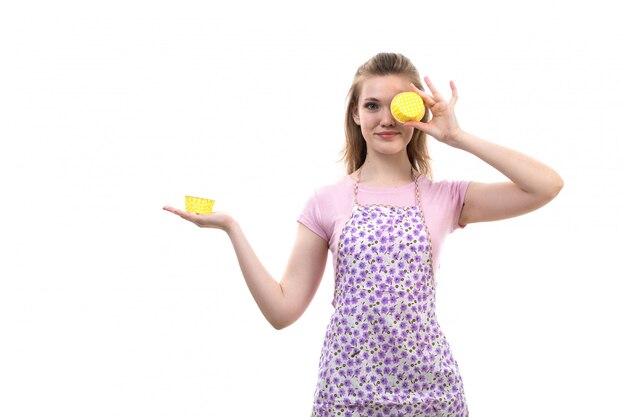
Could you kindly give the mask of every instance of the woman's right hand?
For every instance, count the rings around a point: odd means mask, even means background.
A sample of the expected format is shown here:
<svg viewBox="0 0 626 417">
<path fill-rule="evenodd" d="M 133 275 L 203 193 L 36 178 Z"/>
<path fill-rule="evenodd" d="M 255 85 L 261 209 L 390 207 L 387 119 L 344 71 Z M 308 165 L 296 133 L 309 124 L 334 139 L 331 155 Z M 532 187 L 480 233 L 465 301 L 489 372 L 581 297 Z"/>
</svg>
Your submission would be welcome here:
<svg viewBox="0 0 626 417">
<path fill-rule="evenodd" d="M 234 224 L 234 220 L 229 214 L 218 212 L 214 212 L 210 214 L 198 215 L 200 214 L 191 213 L 168 206 L 166 206 L 162 209 L 177 215 L 182 218 L 190 222 L 195 224 L 199 227 L 208 228 L 217 228 L 228 232 L 228 229 Z"/>
<path fill-rule="evenodd" d="M 328 242 L 302 224 L 298 222 L 298 230 L 292 253 L 280 283 L 270 275 L 259 260 L 246 238 L 239 224 L 228 214 L 216 212 L 206 215 L 201 215 L 186 212 L 167 206 L 162 208 L 186 220 L 195 224 L 200 227 L 217 228 L 226 231 L 233 245 L 243 275 L 247 285 L 254 299 L 264 316 L 274 328 L 279 329 L 287 327 L 301 316 L 311 301 L 319 286 L 325 269 L 328 250 Z"/>
</svg>

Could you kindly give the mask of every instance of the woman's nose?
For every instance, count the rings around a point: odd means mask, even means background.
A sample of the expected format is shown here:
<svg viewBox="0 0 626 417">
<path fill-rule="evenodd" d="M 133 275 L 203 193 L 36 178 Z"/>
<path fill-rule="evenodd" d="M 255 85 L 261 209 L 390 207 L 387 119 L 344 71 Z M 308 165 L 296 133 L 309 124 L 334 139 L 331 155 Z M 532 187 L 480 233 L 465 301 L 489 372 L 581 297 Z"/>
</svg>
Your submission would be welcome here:
<svg viewBox="0 0 626 417">
<path fill-rule="evenodd" d="M 394 126 L 396 122 L 396 120 L 393 116 L 391 112 L 391 110 L 389 106 L 385 106 L 382 110 L 381 121 L 381 125 L 384 126 Z"/>
</svg>

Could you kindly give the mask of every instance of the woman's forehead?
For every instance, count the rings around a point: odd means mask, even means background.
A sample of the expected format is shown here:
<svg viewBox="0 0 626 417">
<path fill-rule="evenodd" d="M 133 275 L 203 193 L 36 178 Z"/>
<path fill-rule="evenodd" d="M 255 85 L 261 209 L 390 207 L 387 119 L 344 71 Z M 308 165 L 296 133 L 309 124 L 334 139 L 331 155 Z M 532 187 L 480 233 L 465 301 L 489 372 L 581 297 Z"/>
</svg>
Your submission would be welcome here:
<svg viewBox="0 0 626 417">
<path fill-rule="evenodd" d="M 399 75 L 386 75 L 384 76 L 377 76 L 369 77 L 363 80 L 361 92 L 361 99 L 376 98 L 380 100 L 395 96 L 398 93 L 410 90 L 409 84 L 411 83 L 408 77 Z"/>
</svg>

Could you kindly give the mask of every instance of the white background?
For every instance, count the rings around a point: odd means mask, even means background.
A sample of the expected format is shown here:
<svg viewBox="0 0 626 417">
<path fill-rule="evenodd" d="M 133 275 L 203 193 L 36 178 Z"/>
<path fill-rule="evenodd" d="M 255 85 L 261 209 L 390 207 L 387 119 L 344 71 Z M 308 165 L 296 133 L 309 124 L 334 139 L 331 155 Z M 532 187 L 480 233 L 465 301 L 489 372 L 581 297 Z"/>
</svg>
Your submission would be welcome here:
<svg viewBox="0 0 626 417">
<path fill-rule="evenodd" d="M 265 266 L 280 280 L 294 237 L 297 217 L 313 188 L 336 181 L 345 173 L 338 160 L 343 141 L 344 100 L 356 67 L 380 51 L 402 52 L 444 92 L 451 78 L 459 88 L 458 119 L 467 131 L 527 153 L 553 166 L 566 181 L 562 193 L 544 209 L 510 221 L 470 226 L 448 237 L 439 269 L 438 315 L 463 374 L 470 411 L 474 416 L 561 416 L 618 415 L 623 412 L 624 339 L 624 190 L 625 36 L 622 16 L 605 1 L 444 2 L 286 2 L 100 1 L 22 1 L 0 6 L 0 416 L 249 416 L 290 417 L 310 415 L 321 343 L 331 311 L 332 272 L 330 263 L 316 298 L 299 322 L 278 332 L 264 320 L 241 277 L 230 243 L 223 232 L 200 229 L 160 209 L 165 205 L 182 206 L 185 193 L 215 198 L 215 209 L 236 215 Z M 500 180 L 502 176 L 472 156 L 430 141 L 436 179 Z"/>
</svg>

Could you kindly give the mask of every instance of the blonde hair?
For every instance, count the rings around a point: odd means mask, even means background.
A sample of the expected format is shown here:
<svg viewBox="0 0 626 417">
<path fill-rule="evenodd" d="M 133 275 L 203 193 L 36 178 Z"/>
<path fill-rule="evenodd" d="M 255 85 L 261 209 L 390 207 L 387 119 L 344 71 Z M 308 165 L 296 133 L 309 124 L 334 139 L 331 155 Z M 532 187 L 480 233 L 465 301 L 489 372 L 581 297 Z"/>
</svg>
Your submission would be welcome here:
<svg viewBox="0 0 626 417">
<path fill-rule="evenodd" d="M 356 72 L 352 85 L 348 93 L 345 117 L 345 132 L 346 140 L 342 158 L 346 165 L 347 173 L 350 174 L 363 165 L 367 153 L 366 144 L 360 128 L 353 119 L 353 115 L 359 100 L 364 80 L 373 76 L 396 75 L 406 76 L 418 89 L 424 91 L 418 71 L 408 58 L 398 53 L 379 53 L 360 66 Z M 431 174 L 430 158 L 428 152 L 425 133 L 415 128 L 412 138 L 407 146 L 407 152 L 410 163 L 420 174 L 430 178 Z M 427 122 L 431 114 L 427 108 L 421 122 Z"/>
</svg>

